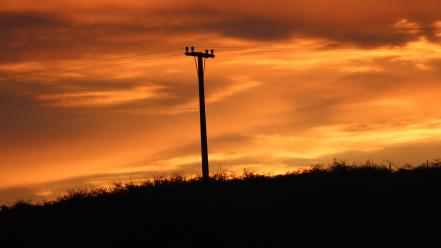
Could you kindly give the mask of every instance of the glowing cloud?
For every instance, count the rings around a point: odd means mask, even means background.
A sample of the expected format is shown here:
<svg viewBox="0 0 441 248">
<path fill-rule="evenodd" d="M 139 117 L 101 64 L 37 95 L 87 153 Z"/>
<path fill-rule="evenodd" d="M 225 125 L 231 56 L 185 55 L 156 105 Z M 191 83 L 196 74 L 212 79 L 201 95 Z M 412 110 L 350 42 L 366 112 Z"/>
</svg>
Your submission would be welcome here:
<svg viewBox="0 0 441 248">
<path fill-rule="evenodd" d="M 53 107 L 70 107 L 93 106 L 101 106 L 116 105 L 129 102 L 143 100 L 155 97 L 159 97 L 158 88 L 154 87 L 137 87 L 132 89 L 126 90 L 102 91 L 91 92 L 87 92 L 65 93 L 61 94 L 39 95 L 36 96 L 36 99 L 43 102 L 43 103 Z"/>
</svg>

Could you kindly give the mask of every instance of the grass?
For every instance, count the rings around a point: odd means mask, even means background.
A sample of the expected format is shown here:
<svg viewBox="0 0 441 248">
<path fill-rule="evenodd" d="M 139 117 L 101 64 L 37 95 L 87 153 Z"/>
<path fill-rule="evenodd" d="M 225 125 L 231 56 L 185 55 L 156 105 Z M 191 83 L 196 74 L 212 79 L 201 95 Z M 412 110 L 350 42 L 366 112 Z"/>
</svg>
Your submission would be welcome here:
<svg viewBox="0 0 441 248">
<path fill-rule="evenodd" d="M 370 163 L 358 166 L 336 161 L 329 167 L 315 167 L 300 173 L 294 173 L 272 177 L 248 173 L 239 177 L 232 177 L 225 173 L 216 175 L 208 182 L 204 183 L 199 178 L 187 179 L 182 177 L 162 178 L 138 184 L 115 184 L 111 189 L 73 190 L 54 201 L 37 204 L 21 202 L 9 207 L 3 207 L 0 213 L 0 241 L 14 247 L 131 247 L 135 246 L 150 247 L 343 247 L 441 247 L 441 164 L 438 160 L 429 164 L 411 168 L 392 169 Z"/>
</svg>

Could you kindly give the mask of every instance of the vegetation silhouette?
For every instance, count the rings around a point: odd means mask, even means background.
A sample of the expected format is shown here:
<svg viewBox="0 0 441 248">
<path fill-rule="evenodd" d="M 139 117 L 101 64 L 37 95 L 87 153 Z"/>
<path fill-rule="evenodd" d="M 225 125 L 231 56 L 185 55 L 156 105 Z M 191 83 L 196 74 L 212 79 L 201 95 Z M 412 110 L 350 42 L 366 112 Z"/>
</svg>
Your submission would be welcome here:
<svg viewBox="0 0 441 248">
<path fill-rule="evenodd" d="M 441 163 L 437 161 L 416 167 L 395 169 L 370 163 L 358 166 L 336 161 L 330 167 L 316 167 L 302 172 L 270 177 L 248 173 L 242 176 L 232 178 L 225 174 L 218 174 L 205 183 L 200 178 L 186 179 L 182 177 L 162 178 L 140 184 L 115 184 L 112 190 L 72 191 L 55 201 L 38 204 L 20 202 L 12 206 L 2 208 L 0 215 L 0 242 L 8 247 L 234 247 L 441 247 Z"/>
</svg>

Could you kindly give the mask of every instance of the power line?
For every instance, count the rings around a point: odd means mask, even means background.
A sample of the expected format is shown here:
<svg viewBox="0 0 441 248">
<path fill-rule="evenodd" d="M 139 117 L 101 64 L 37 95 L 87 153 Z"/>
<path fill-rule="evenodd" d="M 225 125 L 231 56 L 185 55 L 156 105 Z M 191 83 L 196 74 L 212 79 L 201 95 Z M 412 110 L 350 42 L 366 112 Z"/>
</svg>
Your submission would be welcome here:
<svg viewBox="0 0 441 248">
<path fill-rule="evenodd" d="M 217 52 L 225 54 L 272 54 L 283 53 L 290 54 L 319 53 L 319 52 L 326 53 L 345 52 L 349 53 L 354 52 L 410 52 L 427 51 L 427 49 L 422 48 L 400 47 L 367 48 L 359 47 L 294 47 L 255 47 L 233 46 L 216 46 L 218 47 L 213 47 Z M 435 52 L 440 52 L 430 49 L 430 51 Z"/>
<path fill-rule="evenodd" d="M 125 61 L 117 63 L 106 64 L 90 67 L 81 68 L 72 70 L 52 71 L 48 69 L 37 73 L 36 75 L 33 75 L 29 72 L 30 75 L 21 77 L 8 79 L 3 81 L 0 81 L 0 85 L 3 85 L 8 83 L 15 82 L 19 80 L 26 79 L 34 77 L 38 77 L 49 74 L 58 74 L 74 72 L 82 71 L 100 68 L 132 63 L 140 61 L 141 60 L 133 60 L 129 61 Z M 182 54 L 171 54 L 169 55 L 168 55 L 146 59 L 142 60 L 145 61 L 151 61 L 160 60 L 165 58 L 176 57 Z M 66 66 L 62 67 L 58 67 L 58 69 L 63 68 L 78 67 L 76 66 Z M 140 57 L 133 55 L 135 56 L 130 56 L 131 58 Z M 86 64 L 93 64 L 92 62 L 90 63 L 83 63 Z"/>
<path fill-rule="evenodd" d="M 377 49 L 384 50 L 416 50 L 416 48 L 406 47 L 384 47 L 380 48 L 372 47 L 335 47 L 327 46 L 329 47 L 324 46 L 318 47 L 263 47 L 261 46 L 255 47 L 233 46 L 218 46 L 213 48 L 216 49 L 237 50 L 379 50 Z"/>
<path fill-rule="evenodd" d="M 420 51 L 416 49 L 377 49 L 373 50 L 359 49 L 238 49 L 234 50 L 220 49 L 216 49 L 217 52 L 228 53 L 276 53 L 280 52 L 284 53 L 287 52 L 298 53 L 302 53 L 309 52 L 307 53 L 320 52 L 367 52 L 371 51 L 384 52 L 398 51 L 402 52 L 406 52 Z"/>
<path fill-rule="evenodd" d="M 159 50 L 140 53 L 128 56 L 112 58 L 108 59 L 94 59 L 93 61 L 84 63 L 68 65 L 57 67 L 55 67 L 39 70 L 30 71 L 24 72 L 8 75 L 5 77 L 6 79 L 13 78 L 17 76 L 38 73 L 43 73 L 43 72 L 56 70 L 74 67 L 89 65 L 97 63 L 103 63 L 111 61 L 115 61 L 133 58 L 144 56 L 153 55 L 155 54 L 181 50 L 179 49 L 162 49 L 164 50 Z"/>
<path fill-rule="evenodd" d="M 36 77 L 40 75 L 54 74 L 82 71 L 105 67 L 131 63 L 138 61 L 126 61 L 118 63 L 105 63 L 107 62 L 138 58 L 139 57 L 149 56 L 162 53 L 167 53 L 181 50 L 179 49 L 159 49 L 157 50 L 152 50 L 128 56 L 100 60 L 98 59 L 90 62 L 56 67 L 39 70 L 18 73 L 6 76 L 4 80 L 0 80 L 0 85 L 32 77 Z M 232 46 L 218 46 L 213 48 L 218 52 L 225 53 L 276 53 L 280 52 L 282 53 L 291 52 L 295 53 L 312 52 L 341 52 L 364 51 L 417 51 L 422 49 L 400 47 L 382 48 L 368 48 L 346 47 L 313 47 L 309 48 L 293 47 L 254 47 Z M 71 70 L 61 70 L 65 69 L 91 65 L 95 64 L 102 64 L 102 65 Z M 180 54 L 170 55 L 152 58 L 146 61 L 164 58 L 168 58 L 173 56 L 177 56 Z"/>
<path fill-rule="evenodd" d="M 217 52 L 226 53 L 266 53 L 289 52 L 297 53 L 310 52 L 348 52 L 371 51 L 387 52 L 392 51 L 410 51 L 408 52 L 417 51 L 421 51 L 421 48 L 398 47 L 382 48 L 368 48 L 346 47 L 256 47 L 224 46 L 213 47 Z"/>
</svg>

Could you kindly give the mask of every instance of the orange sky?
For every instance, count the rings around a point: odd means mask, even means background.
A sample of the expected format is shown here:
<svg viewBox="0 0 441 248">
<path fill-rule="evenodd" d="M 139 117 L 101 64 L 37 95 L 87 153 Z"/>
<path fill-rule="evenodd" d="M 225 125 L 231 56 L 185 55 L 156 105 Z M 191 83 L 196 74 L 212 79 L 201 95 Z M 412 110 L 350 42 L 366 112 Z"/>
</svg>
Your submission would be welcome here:
<svg viewBox="0 0 441 248">
<path fill-rule="evenodd" d="M 0 204 L 24 198 L 43 199 L 68 188 L 147 178 L 155 175 L 196 174 L 200 171 L 199 129 L 196 73 L 192 59 L 183 55 L 186 45 L 216 49 L 216 59 L 207 61 L 206 90 L 210 164 L 213 172 L 223 169 L 238 171 L 245 169 L 262 172 L 279 173 L 318 163 L 328 163 L 334 158 L 350 161 L 373 160 L 380 163 L 390 160 L 400 165 L 441 158 L 441 98 L 441 6 L 438 0 L 374 0 L 361 2 L 353 0 L 264 0 L 190 1 L 183 0 L 157 1 L 89 1 L 53 0 L 36 3 L 30 0 L 0 1 Z M 33 71 L 42 71 L 30 74 L 15 75 Z"/>
</svg>

